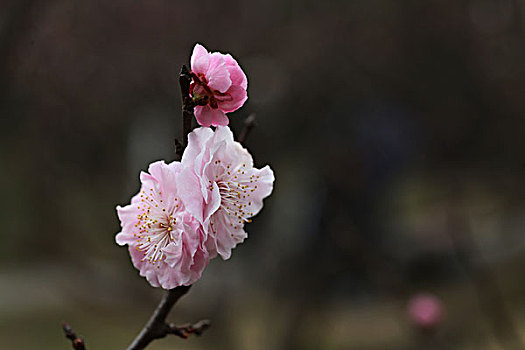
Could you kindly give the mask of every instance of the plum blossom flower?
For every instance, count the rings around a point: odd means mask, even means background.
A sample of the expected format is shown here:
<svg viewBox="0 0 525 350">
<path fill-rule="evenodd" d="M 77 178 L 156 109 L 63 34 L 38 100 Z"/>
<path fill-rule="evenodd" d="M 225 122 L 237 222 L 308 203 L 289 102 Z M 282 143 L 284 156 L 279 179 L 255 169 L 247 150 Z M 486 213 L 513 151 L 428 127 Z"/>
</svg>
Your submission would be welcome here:
<svg viewBox="0 0 525 350">
<path fill-rule="evenodd" d="M 205 246 L 212 258 L 218 254 L 224 259 L 228 259 L 231 255 L 231 250 L 248 236 L 244 230 L 244 224 L 262 209 L 264 198 L 270 195 L 273 189 L 274 175 L 269 166 L 259 169 L 253 167 L 253 161 L 249 152 L 233 139 L 233 135 L 229 128 L 220 126 L 214 131 L 209 128 L 197 128 L 188 135 L 189 142 L 181 161 L 183 168 L 177 175 L 177 186 L 179 190 L 179 195 L 186 209 L 202 225 L 207 238 Z"/>
<path fill-rule="evenodd" d="M 181 285 L 190 285 L 200 278 L 203 271 L 209 261 L 209 255 L 203 244 L 205 239 L 205 235 L 201 225 L 190 214 L 185 211 L 178 194 L 178 190 L 175 184 L 175 178 L 181 170 L 181 165 L 178 161 L 167 165 L 162 161 L 152 163 L 149 167 L 149 173 L 142 172 L 140 178 L 142 185 L 139 193 L 131 199 L 131 204 L 123 207 L 117 206 L 117 212 L 121 223 L 122 231 L 116 235 L 116 242 L 120 245 L 128 245 L 133 265 L 140 271 L 140 275 L 146 278 L 152 286 L 167 289 L 171 289 Z"/>
<path fill-rule="evenodd" d="M 247 80 L 246 76 L 235 59 L 229 54 L 224 54 L 217 52 L 209 53 L 201 44 L 196 44 L 191 57 L 191 73 L 193 81 L 190 86 L 190 94 L 196 105 L 194 113 L 199 124 L 206 127 L 212 126 L 225 126 L 229 124 L 229 120 L 225 113 L 233 112 L 242 106 L 247 99 Z"/>
<path fill-rule="evenodd" d="M 430 329 L 434 328 L 440 324 L 444 317 L 444 308 L 441 301 L 434 295 L 426 293 L 422 293 L 414 296 L 409 300 L 407 307 L 407 311 L 410 322 L 415 326 L 424 329 Z"/>
</svg>

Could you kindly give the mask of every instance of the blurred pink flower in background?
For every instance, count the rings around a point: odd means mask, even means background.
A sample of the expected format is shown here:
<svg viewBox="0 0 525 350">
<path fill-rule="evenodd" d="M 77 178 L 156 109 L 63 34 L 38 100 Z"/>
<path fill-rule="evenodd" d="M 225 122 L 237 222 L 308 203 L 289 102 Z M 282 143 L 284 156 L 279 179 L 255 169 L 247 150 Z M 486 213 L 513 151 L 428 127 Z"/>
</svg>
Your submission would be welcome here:
<svg viewBox="0 0 525 350">
<path fill-rule="evenodd" d="M 417 327 L 427 329 L 432 329 L 438 326 L 444 318 L 444 308 L 439 298 L 429 293 L 422 293 L 414 296 L 409 300 L 407 307 L 407 311 L 410 322 Z"/>
<path fill-rule="evenodd" d="M 211 257 L 219 254 L 224 259 L 228 259 L 233 248 L 247 237 L 244 227 L 245 222 L 251 222 L 250 218 L 257 214 L 262 208 L 264 198 L 270 195 L 273 189 L 274 175 L 269 166 L 259 169 L 253 167 L 253 161 L 249 152 L 242 147 L 240 143 L 234 141 L 232 131 L 227 127 L 217 127 L 215 132 L 209 128 L 200 128 L 196 129 L 188 135 L 189 142 L 182 158 L 183 169 L 177 176 L 177 183 L 180 197 L 186 208 L 202 225 L 207 237 L 206 246 Z"/>
<path fill-rule="evenodd" d="M 196 44 L 191 57 L 191 71 L 193 80 L 190 87 L 190 94 L 196 104 L 194 112 L 197 120 L 199 124 L 206 127 L 212 126 L 225 126 L 229 124 L 229 120 L 225 113 L 233 112 L 242 106 L 247 99 L 247 80 L 246 76 L 235 59 L 230 55 L 217 52 L 209 53 L 201 44 Z"/>
<path fill-rule="evenodd" d="M 203 271 L 209 262 L 209 256 L 203 245 L 205 237 L 201 225 L 190 215 L 185 211 L 179 197 L 175 182 L 175 178 L 181 169 L 181 165 L 178 161 L 166 165 L 162 160 L 149 165 L 148 173 L 142 172 L 140 178 L 142 185 L 139 193 L 132 198 L 131 204 L 123 207 L 118 206 L 117 211 L 122 227 L 122 231 L 116 235 L 116 242 L 120 245 L 128 245 L 133 264 L 148 281 L 152 286 L 167 289 L 171 289 L 181 285 L 190 285 L 200 278 Z"/>
</svg>

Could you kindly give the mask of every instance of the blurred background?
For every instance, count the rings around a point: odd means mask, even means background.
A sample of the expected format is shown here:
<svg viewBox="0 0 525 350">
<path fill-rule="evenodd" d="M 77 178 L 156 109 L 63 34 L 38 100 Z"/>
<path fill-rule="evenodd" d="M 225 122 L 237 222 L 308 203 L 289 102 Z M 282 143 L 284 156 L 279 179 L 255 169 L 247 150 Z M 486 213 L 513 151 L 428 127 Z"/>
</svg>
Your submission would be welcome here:
<svg viewBox="0 0 525 350">
<path fill-rule="evenodd" d="M 120 227 L 114 206 L 127 204 L 139 187 L 139 172 L 154 160 L 174 160 L 174 137 L 181 135 L 180 98 L 177 76 L 182 64 L 187 64 L 196 41 L 213 51 L 230 52 L 249 76 L 249 99 L 243 108 L 230 115 L 232 130 L 239 136 L 246 116 L 255 111 L 258 123 L 246 142 L 259 168 L 269 163 L 277 175 L 274 192 L 257 218 L 247 226 L 249 237 L 226 262 L 214 259 L 199 280 L 171 313 L 169 321 L 183 323 L 209 317 L 214 324 L 202 337 L 183 340 L 172 336 L 155 342 L 148 349 L 523 349 L 521 338 L 525 336 L 525 160 L 523 155 L 525 127 L 525 1 L 519 0 L 419 1 L 415 0 L 253 1 L 127 1 L 3 0 L 0 4 L 0 180 L 3 199 L 0 205 L 0 349 L 72 349 L 59 324 L 67 320 L 86 340 L 88 349 L 124 349 L 137 334 L 164 293 L 151 287 L 132 266 L 127 251 L 113 242 Z"/>
</svg>

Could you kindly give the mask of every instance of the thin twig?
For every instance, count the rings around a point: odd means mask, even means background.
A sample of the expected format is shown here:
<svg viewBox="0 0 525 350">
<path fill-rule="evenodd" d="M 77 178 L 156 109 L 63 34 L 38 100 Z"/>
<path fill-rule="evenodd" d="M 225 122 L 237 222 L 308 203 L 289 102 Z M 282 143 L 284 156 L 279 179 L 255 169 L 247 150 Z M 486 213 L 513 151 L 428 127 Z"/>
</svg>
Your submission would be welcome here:
<svg viewBox="0 0 525 350">
<path fill-rule="evenodd" d="M 209 320 L 202 320 L 193 324 L 189 324 L 178 326 L 174 324 L 169 324 L 168 334 L 173 334 L 185 339 L 189 337 L 192 334 L 199 336 L 212 325 Z"/>
<path fill-rule="evenodd" d="M 79 338 L 72 328 L 67 324 L 68 323 L 63 322 L 62 327 L 64 331 L 65 335 L 67 339 L 71 340 L 73 348 L 73 349 L 78 350 L 86 350 L 85 344 L 83 340 L 84 339 Z"/>
<path fill-rule="evenodd" d="M 242 144 L 244 144 L 250 132 L 256 125 L 256 115 L 255 113 L 251 113 L 245 120 L 244 125 L 244 127 L 238 140 Z"/>
</svg>

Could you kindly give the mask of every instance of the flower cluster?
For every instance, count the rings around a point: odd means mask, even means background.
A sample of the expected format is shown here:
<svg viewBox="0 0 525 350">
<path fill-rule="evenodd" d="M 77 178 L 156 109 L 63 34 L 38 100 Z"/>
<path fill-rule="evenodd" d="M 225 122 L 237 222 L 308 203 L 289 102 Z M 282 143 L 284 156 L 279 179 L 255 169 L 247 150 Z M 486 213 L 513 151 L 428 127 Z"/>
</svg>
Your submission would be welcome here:
<svg viewBox="0 0 525 350">
<path fill-rule="evenodd" d="M 147 173 L 141 173 L 141 189 L 131 200 L 128 206 L 116 207 L 122 228 L 115 241 L 120 245 L 128 245 L 133 264 L 152 286 L 171 289 L 181 285 L 190 285 L 200 278 L 210 259 L 218 255 L 225 259 L 230 257 L 232 249 L 247 237 L 243 225 L 261 210 L 264 198 L 272 193 L 274 176 L 269 166 L 260 169 L 254 168 L 251 154 L 233 139 L 232 131 L 225 125 L 214 130 L 205 127 L 197 128 L 188 135 L 188 144 L 181 161 L 167 164 L 161 160 L 151 164 Z"/>
<path fill-rule="evenodd" d="M 191 76 L 190 95 L 198 123 L 203 126 L 188 134 L 188 145 L 183 154 L 181 161 L 167 164 L 163 161 L 153 162 L 147 171 L 140 174 L 141 189 L 131 200 L 130 205 L 116 208 L 123 229 L 116 236 L 116 242 L 120 245 L 128 245 L 132 263 L 153 286 L 170 289 L 183 285 L 190 285 L 200 278 L 210 259 L 219 255 L 224 259 L 229 259 L 233 248 L 247 237 L 244 224 L 260 211 L 263 205 L 263 199 L 272 193 L 274 178 L 272 170 L 267 166 L 262 169 L 254 168 L 251 154 L 234 140 L 231 130 L 227 126 L 229 121 L 225 114 L 241 107 L 247 99 L 247 78 L 236 61 L 229 54 L 209 53 L 203 46 L 196 44 L 191 59 Z M 218 127 L 212 131 L 211 125 Z"/>
</svg>

